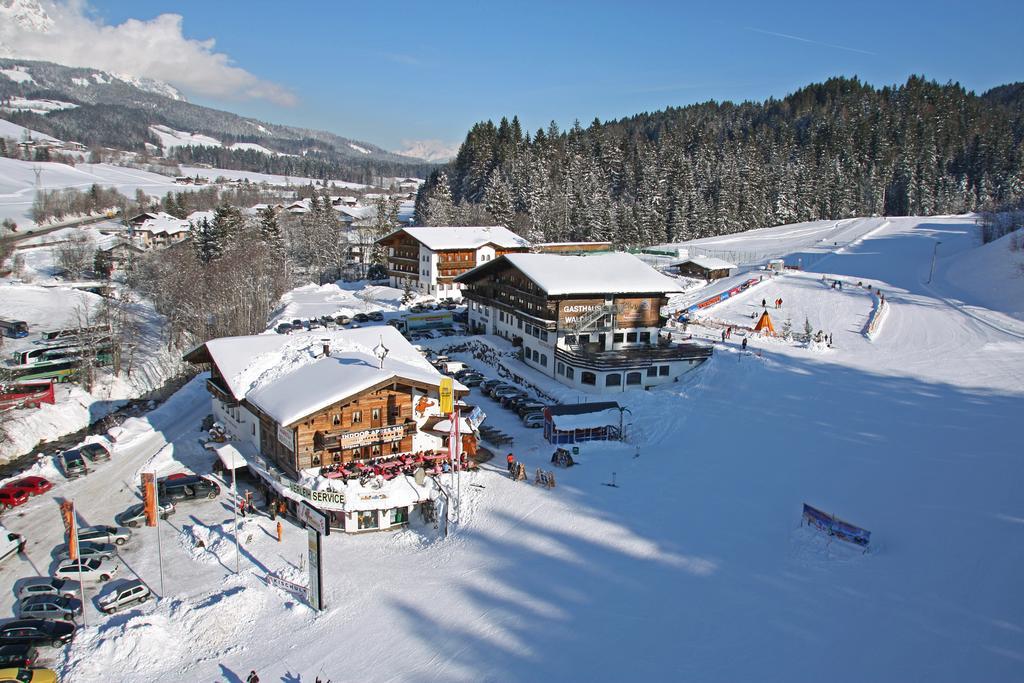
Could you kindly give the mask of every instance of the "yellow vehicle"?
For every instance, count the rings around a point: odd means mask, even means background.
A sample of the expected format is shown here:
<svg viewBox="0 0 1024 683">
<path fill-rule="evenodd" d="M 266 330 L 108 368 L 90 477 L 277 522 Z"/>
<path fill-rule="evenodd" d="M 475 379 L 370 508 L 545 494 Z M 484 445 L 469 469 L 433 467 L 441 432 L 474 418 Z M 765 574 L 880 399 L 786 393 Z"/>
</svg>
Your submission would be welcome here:
<svg viewBox="0 0 1024 683">
<path fill-rule="evenodd" d="M 21 668 L 6 668 L 0 670 L 0 683 L 57 683 L 59 680 L 55 672 L 49 669 L 35 668 L 31 669 Z"/>
</svg>

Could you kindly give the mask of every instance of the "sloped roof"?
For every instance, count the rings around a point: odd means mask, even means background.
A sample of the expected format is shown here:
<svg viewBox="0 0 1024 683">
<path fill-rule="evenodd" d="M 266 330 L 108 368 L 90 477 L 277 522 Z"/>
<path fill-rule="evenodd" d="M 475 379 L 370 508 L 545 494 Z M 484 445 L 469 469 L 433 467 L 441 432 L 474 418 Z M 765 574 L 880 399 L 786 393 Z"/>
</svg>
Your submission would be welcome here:
<svg viewBox="0 0 1024 683">
<path fill-rule="evenodd" d="M 631 254 L 619 252 L 588 255 L 537 254 L 520 253 L 507 254 L 499 259 L 485 264 L 456 278 L 457 283 L 471 280 L 475 274 L 485 268 L 494 268 L 496 264 L 506 261 L 521 272 L 549 295 L 591 294 L 602 293 L 662 293 L 683 291 L 679 284 L 662 274 Z"/>
<path fill-rule="evenodd" d="M 734 269 L 736 265 L 715 257 L 705 256 L 698 256 L 680 261 L 675 265 L 679 266 L 688 263 L 692 263 L 702 268 L 709 270 Z"/>
<path fill-rule="evenodd" d="M 471 227 L 408 227 L 397 232 L 405 232 L 431 250 L 475 249 L 490 243 L 505 248 L 529 247 L 531 243 L 503 226 L 473 226 Z"/>
</svg>

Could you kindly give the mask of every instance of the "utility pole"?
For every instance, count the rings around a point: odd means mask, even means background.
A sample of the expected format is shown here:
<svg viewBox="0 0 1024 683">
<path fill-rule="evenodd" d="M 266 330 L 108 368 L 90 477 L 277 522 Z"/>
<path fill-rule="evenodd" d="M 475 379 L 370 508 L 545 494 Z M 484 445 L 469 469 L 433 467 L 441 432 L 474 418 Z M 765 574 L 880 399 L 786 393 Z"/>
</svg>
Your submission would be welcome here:
<svg viewBox="0 0 1024 683">
<path fill-rule="evenodd" d="M 930 284 L 933 275 L 936 259 L 937 253 L 937 249 L 941 242 L 937 240 L 934 245 L 929 276 L 926 284 Z"/>
</svg>

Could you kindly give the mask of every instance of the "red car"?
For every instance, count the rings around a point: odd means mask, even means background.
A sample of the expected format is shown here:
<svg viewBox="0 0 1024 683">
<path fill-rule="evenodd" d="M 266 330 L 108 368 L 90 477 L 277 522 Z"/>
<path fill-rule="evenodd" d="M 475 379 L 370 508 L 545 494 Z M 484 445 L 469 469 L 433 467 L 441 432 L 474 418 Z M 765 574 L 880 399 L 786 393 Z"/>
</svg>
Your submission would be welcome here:
<svg viewBox="0 0 1024 683">
<path fill-rule="evenodd" d="M 52 483 L 42 477 L 36 476 L 28 476 L 11 482 L 3 488 L 13 488 L 23 490 L 31 496 L 39 495 L 48 491 L 52 488 Z"/>
<path fill-rule="evenodd" d="M 6 486 L 0 489 L 0 509 L 5 510 L 22 505 L 28 501 L 29 497 L 28 493 L 22 489 L 16 488 L 10 486 Z"/>
</svg>

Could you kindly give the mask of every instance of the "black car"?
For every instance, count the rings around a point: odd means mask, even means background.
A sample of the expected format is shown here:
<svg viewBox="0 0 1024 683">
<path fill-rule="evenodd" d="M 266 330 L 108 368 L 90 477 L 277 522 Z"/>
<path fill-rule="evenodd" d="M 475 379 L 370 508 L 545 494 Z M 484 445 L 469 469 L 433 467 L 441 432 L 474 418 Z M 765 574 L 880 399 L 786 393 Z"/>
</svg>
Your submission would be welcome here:
<svg viewBox="0 0 1024 683">
<path fill-rule="evenodd" d="M 110 460 L 110 452 L 102 444 L 96 443 L 90 443 L 82 446 L 78 449 L 83 455 L 93 462 L 107 461 Z"/>
<path fill-rule="evenodd" d="M 497 399 L 500 404 L 503 408 L 512 409 L 514 410 L 516 401 L 522 402 L 532 397 L 525 393 L 518 393 L 516 394 L 510 394 L 502 396 Z"/>
<path fill-rule="evenodd" d="M 280 323 L 275 329 L 278 334 L 286 334 L 292 331 L 292 325 L 288 323 Z"/>
<path fill-rule="evenodd" d="M 483 376 L 478 374 L 470 374 L 459 378 L 459 381 L 467 387 L 471 387 L 480 386 L 485 380 Z"/>
<path fill-rule="evenodd" d="M 381 311 L 375 311 L 369 314 L 370 320 L 379 322 L 384 320 L 384 317 Z"/>
<path fill-rule="evenodd" d="M 33 666 L 38 657 L 38 650 L 34 647 L 28 644 L 13 644 L 9 645 L 0 646 L 0 668 L 28 668 Z"/>
<path fill-rule="evenodd" d="M 218 484 L 208 479 L 198 476 L 188 476 L 160 481 L 158 486 L 160 499 L 162 501 L 194 500 L 204 498 L 214 499 L 220 494 L 220 488 Z"/>
<path fill-rule="evenodd" d="M 521 418 L 531 412 L 542 412 L 547 406 L 540 402 L 533 400 L 529 400 L 518 404 L 515 409 L 517 413 Z"/>
<path fill-rule="evenodd" d="M 371 320 L 370 316 L 364 313 L 358 313 L 353 317 L 353 321 L 359 323 L 366 323 Z"/>
<path fill-rule="evenodd" d="M 21 619 L 8 622 L 0 626 L 0 645 L 20 644 L 27 645 L 51 645 L 58 648 L 71 641 L 74 635 L 76 628 L 75 624 L 64 621 L 41 619 Z"/>
</svg>

